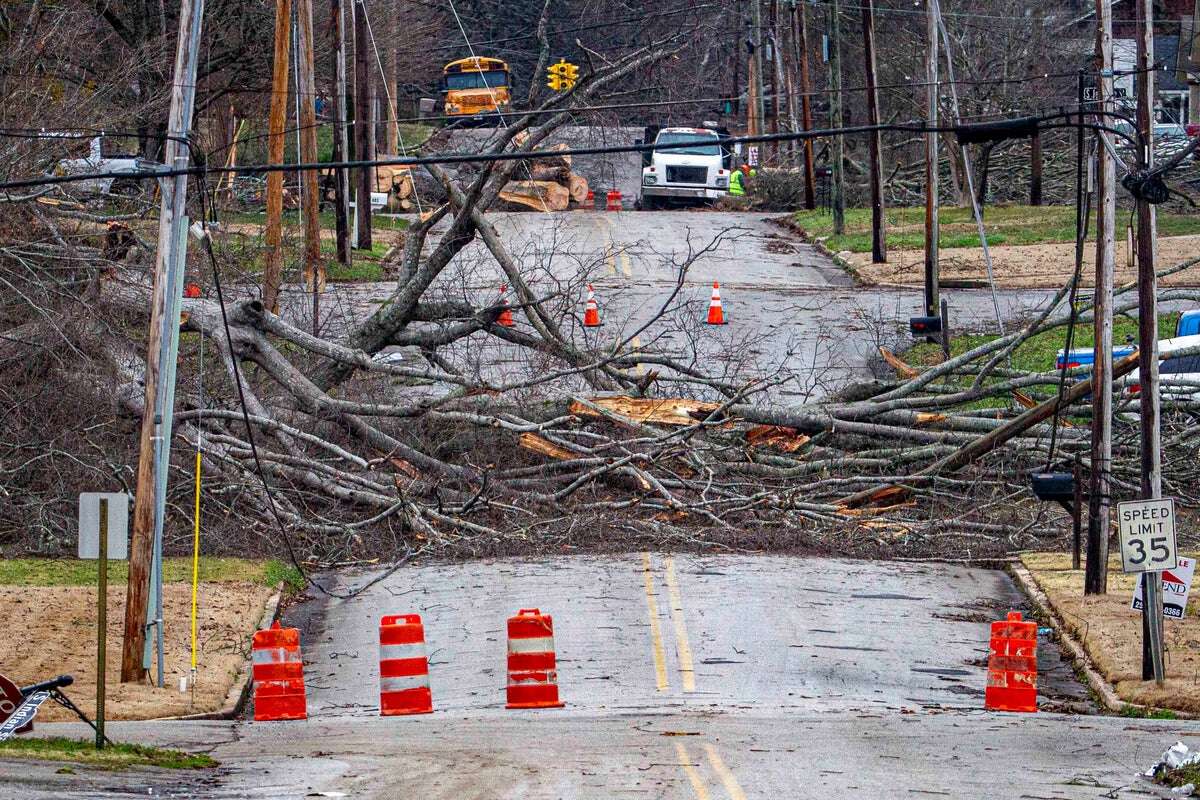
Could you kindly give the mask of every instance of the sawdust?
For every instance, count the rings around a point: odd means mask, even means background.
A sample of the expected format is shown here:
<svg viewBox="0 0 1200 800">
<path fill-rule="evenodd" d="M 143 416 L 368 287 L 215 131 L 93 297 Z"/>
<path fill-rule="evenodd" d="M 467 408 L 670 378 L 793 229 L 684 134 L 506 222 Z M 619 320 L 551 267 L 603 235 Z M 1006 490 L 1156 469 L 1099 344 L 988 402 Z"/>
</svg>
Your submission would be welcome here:
<svg viewBox="0 0 1200 800">
<path fill-rule="evenodd" d="M 1074 272 L 1074 242 L 1033 245 L 998 245 L 990 248 L 997 286 L 1005 288 L 1060 288 Z M 923 281 L 923 251 L 891 248 L 888 253 L 888 264 L 872 264 L 870 253 L 841 252 L 837 256 L 851 265 L 863 280 L 869 283 L 888 283 L 920 286 Z M 940 252 L 940 279 L 945 280 L 985 281 L 987 276 L 982 247 L 966 248 L 942 248 Z M 1200 235 L 1159 237 L 1157 261 L 1160 269 L 1200 256 Z M 1117 285 L 1135 281 L 1136 269 L 1132 264 L 1126 241 L 1119 238 L 1116 245 L 1116 265 L 1115 280 Z M 1200 286 L 1200 265 L 1196 265 L 1161 280 L 1163 286 Z M 1083 286 L 1094 286 L 1095 242 L 1088 242 L 1084 253 Z"/>
<path fill-rule="evenodd" d="M 245 582 L 201 583 L 198 622 L 198 676 L 194 692 L 179 693 L 179 676 L 190 673 L 190 583 L 169 583 L 164 586 L 166 686 L 161 689 L 145 684 L 119 684 L 125 597 L 125 585 L 108 587 L 106 716 L 110 719 L 146 719 L 219 710 L 243 666 L 252 633 L 260 621 L 266 601 L 274 592 L 267 586 Z M 65 693 L 90 716 L 94 715 L 96 686 L 96 591 L 94 587 L 58 586 L 0 586 L 0 608 L 4 608 L 4 625 L 0 627 L 0 671 L 22 686 L 62 674 L 71 674 L 76 681 Z M 40 721 L 59 721 L 76 719 L 68 710 L 48 702 L 37 715 Z"/>
<path fill-rule="evenodd" d="M 1141 680 L 1141 613 L 1130 608 L 1135 576 L 1121 573 L 1119 557 L 1110 560 L 1107 595 L 1083 597 L 1084 571 L 1070 569 L 1070 555 L 1061 553 L 1032 553 L 1021 556 L 1023 561 L 1070 632 L 1082 643 L 1100 671 L 1124 701 L 1189 712 L 1200 712 L 1200 619 L 1194 590 L 1184 620 L 1164 619 L 1167 681 L 1161 690 L 1153 682 Z"/>
</svg>

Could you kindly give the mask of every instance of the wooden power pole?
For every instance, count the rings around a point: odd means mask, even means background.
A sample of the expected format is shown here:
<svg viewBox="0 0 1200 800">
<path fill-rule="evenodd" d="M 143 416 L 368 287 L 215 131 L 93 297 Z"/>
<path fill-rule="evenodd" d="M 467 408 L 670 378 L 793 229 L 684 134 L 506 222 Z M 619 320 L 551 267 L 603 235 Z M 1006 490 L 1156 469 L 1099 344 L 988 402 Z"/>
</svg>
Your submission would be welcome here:
<svg viewBox="0 0 1200 800">
<path fill-rule="evenodd" d="M 333 141 L 333 162 L 345 161 L 349 154 L 347 127 L 347 89 L 345 35 L 345 5 L 343 0 L 331 0 L 331 35 L 333 39 L 333 49 L 336 98 L 333 106 L 336 119 Z M 338 263 L 349 265 L 351 261 L 348 222 L 349 183 L 347 169 L 337 169 L 335 175 L 335 203 L 336 249 Z"/>
<path fill-rule="evenodd" d="M 938 134 L 930 131 L 926 134 L 925 161 L 925 229 L 924 252 L 924 286 L 925 312 L 927 316 L 938 316 L 940 312 L 939 267 L 939 184 L 938 161 Z M 927 121 L 929 126 L 936 127 L 938 123 L 939 85 L 938 76 L 938 31 L 936 9 L 932 2 L 927 2 L 927 44 L 925 69 L 927 85 Z"/>
<path fill-rule="evenodd" d="M 872 212 L 872 259 L 874 263 L 883 263 L 887 260 L 885 236 L 886 230 L 881 155 L 881 131 L 875 130 L 868 135 L 869 155 L 869 170 Z M 880 121 L 876 66 L 873 0 L 863 0 L 862 19 L 867 96 L 868 125 L 878 125 Z"/>
<path fill-rule="evenodd" d="M 141 425 L 133 525 L 129 550 L 128 577 L 121 664 L 121 682 L 140 682 L 146 675 L 143 667 L 152 565 L 161 554 L 161 532 L 165 501 L 166 461 L 169 457 L 171 408 L 167 401 L 173 398 L 174 363 L 178 344 L 179 298 L 183 283 L 187 238 L 186 202 L 187 174 L 163 179 L 146 360 L 144 407 Z M 187 169 L 191 153 L 183 140 L 190 136 L 193 117 L 198 54 L 204 11 L 204 0 L 181 0 L 178 39 L 174 67 L 164 163 L 173 170 Z M 159 687 L 163 677 L 161 620 L 156 620 L 159 640 Z M 155 599 L 161 617 L 161 596 Z"/>
<path fill-rule="evenodd" d="M 828 32 L 829 38 L 829 75 L 831 121 L 833 129 L 840 130 L 843 126 L 843 112 L 840 52 L 840 7 L 839 0 L 830 0 Z M 845 231 L 844 149 L 844 136 L 835 134 L 833 140 L 831 195 L 834 235 L 843 235 Z"/>
<path fill-rule="evenodd" d="M 1094 359 L 1092 385 L 1091 475 L 1089 493 L 1088 547 L 1085 569 L 1085 594 L 1105 594 L 1107 589 L 1107 568 L 1109 545 L 1112 409 L 1112 313 L 1115 211 L 1115 171 L 1107 134 L 1099 129 L 1097 151 L 1098 167 L 1096 171 L 1097 217 L 1097 241 L 1094 307 Z M 1097 85 L 1100 108 L 1110 110 L 1113 90 L 1112 0 L 1097 0 L 1097 27 L 1096 50 L 1098 71 Z M 1109 120 L 1101 119 L 1098 124 L 1106 124 Z"/>
<path fill-rule="evenodd" d="M 755 123 L 754 128 L 756 136 L 765 133 L 765 106 L 762 51 L 763 37 L 763 32 L 761 8 L 761 0 L 751 0 L 752 12 L 752 37 L 754 50 L 752 56 L 753 83 L 755 98 L 753 111 Z M 763 152 L 761 145 L 758 151 Z"/>
<path fill-rule="evenodd" d="M 810 80 L 807 35 L 806 14 L 803 0 L 792 6 L 794 33 L 794 44 L 800 71 L 800 80 L 802 129 L 806 132 L 812 129 L 811 87 Z M 813 144 L 811 139 L 807 138 L 803 141 L 805 183 L 805 207 L 810 210 L 815 209 L 815 172 Z"/>
<path fill-rule="evenodd" d="M 355 47 L 354 51 L 355 71 L 355 158 L 362 161 L 369 160 L 374 150 L 374 101 L 372 89 L 372 71 L 369 65 L 370 42 L 364 0 L 355 0 L 354 31 Z M 372 229 L 370 196 L 374 188 L 374 170 L 368 166 L 359 168 L 356 192 L 356 248 L 368 250 L 372 249 Z"/>
<path fill-rule="evenodd" d="M 298 30 L 298 93 L 300 97 L 300 151 L 299 160 L 303 163 L 317 163 L 318 155 L 315 104 L 316 97 L 312 0 L 298 0 L 297 12 Z M 320 176 L 317 169 L 309 169 L 302 172 L 302 205 L 304 220 L 304 285 L 312 292 L 313 334 L 319 335 L 319 297 L 325 287 L 326 275 L 320 252 L 319 187 Z"/>
<path fill-rule="evenodd" d="M 1138 232 L 1137 247 L 1139 309 L 1139 393 L 1141 433 L 1141 496 L 1145 499 L 1159 499 L 1162 493 L 1161 476 L 1160 408 L 1158 365 L 1158 322 L 1155 266 L 1156 234 L 1155 208 L 1145 199 L 1137 199 Z M 1153 29 L 1154 23 L 1152 0 L 1137 0 L 1137 121 L 1142 145 L 1139 155 L 1139 168 L 1149 170 L 1153 165 L 1153 107 L 1155 94 Z M 1143 590 L 1143 649 L 1142 676 L 1144 680 L 1153 679 L 1161 686 L 1165 676 L 1163 660 L 1163 600 L 1161 571 L 1141 574 Z"/>
<path fill-rule="evenodd" d="M 289 95 L 288 88 L 290 48 L 291 0 L 276 0 L 272 86 L 268 126 L 268 163 L 279 164 L 283 162 L 285 146 L 285 130 Z M 282 218 L 284 175 L 283 171 L 274 171 L 267 174 L 265 239 L 266 249 L 263 273 L 263 303 L 273 312 L 278 313 L 278 297 L 282 280 Z"/>
</svg>

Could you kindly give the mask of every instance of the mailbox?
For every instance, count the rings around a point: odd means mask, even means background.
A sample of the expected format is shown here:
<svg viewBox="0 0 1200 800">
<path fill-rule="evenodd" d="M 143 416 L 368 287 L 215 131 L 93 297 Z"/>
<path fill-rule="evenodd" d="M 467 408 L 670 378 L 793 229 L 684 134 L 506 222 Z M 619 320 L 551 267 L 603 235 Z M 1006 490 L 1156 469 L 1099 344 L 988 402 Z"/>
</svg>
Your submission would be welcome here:
<svg viewBox="0 0 1200 800">
<path fill-rule="evenodd" d="M 1072 472 L 1032 472 L 1030 476 L 1031 488 L 1037 498 L 1044 501 L 1070 501 L 1074 499 L 1074 477 Z"/>
<path fill-rule="evenodd" d="M 940 316 L 916 316 L 910 318 L 910 330 L 914 336 L 923 336 L 942 333 L 942 321 Z"/>
</svg>

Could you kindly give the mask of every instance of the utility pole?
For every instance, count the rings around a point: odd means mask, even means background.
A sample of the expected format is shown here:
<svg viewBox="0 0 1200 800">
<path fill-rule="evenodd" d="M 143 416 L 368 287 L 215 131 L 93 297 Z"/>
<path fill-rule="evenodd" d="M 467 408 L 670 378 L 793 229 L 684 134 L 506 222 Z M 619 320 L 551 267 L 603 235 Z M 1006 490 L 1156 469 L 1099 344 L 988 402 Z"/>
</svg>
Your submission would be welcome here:
<svg viewBox="0 0 1200 800">
<path fill-rule="evenodd" d="M 793 4 L 794 44 L 797 49 L 796 57 L 800 67 L 802 126 L 805 132 L 812 130 L 811 92 L 807 38 L 806 14 L 803 0 L 800 0 L 798 9 Z M 805 182 L 805 207 L 809 210 L 815 209 L 815 177 L 813 144 L 811 138 L 805 138 L 803 142 Z"/>
<path fill-rule="evenodd" d="M 158 686 L 163 686 L 161 566 L 161 541 L 174 393 L 175 364 L 178 346 L 179 312 L 186 256 L 188 222 L 186 215 L 187 174 L 181 174 L 160 181 L 161 201 L 146 361 L 144 408 L 140 432 L 133 528 L 129 550 L 128 578 L 121 669 L 121 682 L 138 682 L 145 678 L 146 628 L 155 623 L 158 655 Z M 175 170 L 187 170 L 191 152 L 183 139 L 190 140 L 195 96 L 196 69 L 205 0 L 181 0 L 179 30 L 174 67 L 164 164 Z M 154 606 L 150 608 L 152 582 Z"/>
<path fill-rule="evenodd" d="M 298 33 L 298 92 L 300 100 L 299 122 L 301 143 L 299 159 L 302 163 L 317 163 L 318 155 L 315 108 L 316 90 L 315 84 L 312 0 L 300 0 L 297 9 Z M 313 335 L 319 335 L 319 297 L 325 287 L 326 275 L 320 252 L 319 188 L 319 172 L 315 168 L 302 173 L 302 198 L 305 250 L 303 278 L 306 286 L 312 291 Z"/>
<path fill-rule="evenodd" d="M 1145 499 L 1159 499 L 1162 493 L 1161 478 L 1160 406 L 1158 363 L 1158 322 L 1155 266 L 1156 234 L 1155 209 L 1146 199 L 1137 199 L 1138 233 L 1137 244 L 1139 314 L 1139 357 L 1141 460 L 1141 496 Z M 1153 28 L 1154 24 L 1152 0 L 1137 0 L 1137 121 L 1140 135 L 1139 168 L 1146 171 L 1153 166 L 1153 106 L 1155 93 Z M 1145 572 L 1141 577 L 1143 592 L 1143 647 L 1142 676 L 1144 680 L 1153 679 L 1161 686 L 1165 677 L 1163 659 L 1163 615 L 1162 572 Z"/>
<path fill-rule="evenodd" d="M 787 103 L 788 131 L 794 134 L 799 130 L 799 120 L 797 96 L 796 54 L 796 46 L 794 40 L 794 25 L 792 21 L 786 21 L 783 26 L 783 35 L 780 41 L 780 49 L 784 60 L 785 88 Z M 788 144 L 789 165 L 795 165 L 797 161 L 796 155 L 800 148 L 799 143 L 793 139 Z M 796 0 L 789 0 L 790 12 L 794 20 Z"/>
<path fill-rule="evenodd" d="M 752 61 L 753 78 L 755 93 L 754 114 L 756 135 L 761 135 L 765 130 L 765 108 L 762 49 L 763 35 L 761 7 L 761 0 L 752 0 L 752 23 L 753 29 L 752 38 L 754 47 Z"/>
<path fill-rule="evenodd" d="M 284 160 L 286 119 L 287 115 L 290 44 L 291 0 L 276 0 L 272 85 L 268 127 L 268 163 L 279 164 Z M 281 170 L 267 174 L 265 243 L 266 247 L 263 275 L 263 304 L 274 313 L 278 313 L 278 297 L 282 281 L 282 218 L 284 174 Z"/>
<path fill-rule="evenodd" d="M 1096 171 L 1097 215 L 1097 241 L 1094 310 L 1094 359 L 1092 383 L 1091 477 L 1089 495 L 1088 545 L 1085 572 L 1085 594 L 1105 594 L 1107 590 L 1107 567 L 1109 547 L 1112 407 L 1112 314 L 1115 207 L 1115 170 L 1107 135 L 1102 129 L 1097 131 L 1097 151 L 1098 167 Z M 1100 109 L 1110 110 L 1113 90 L 1112 0 L 1097 0 L 1097 27 L 1096 52 L 1098 67 L 1097 85 Z M 1099 125 L 1107 124 L 1110 120 L 1100 118 Z"/>
<path fill-rule="evenodd" d="M 833 129 L 838 130 L 843 127 L 843 107 L 841 91 L 840 34 L 840 13 L 839 0 L 830 0 L 829 11 L 829 63 L 831 120 Z M 833 214 L 833 227 L 835 235 L 843 235 L 845 230 L 844 153 L 844 137 L 836 134 L 833 138 L 833 156 L 831 190 L 831 202 Z"/>
<path fill-rule="evenodd" d="M 924 278 L 925 310 L 926 316 L 937 316 L 940 312 L 939 270 L 939 195 L 938 152 L 938 134 L 930 131 L 926 134 L 925 161 L 925 213 Z M 926 14 L 927 22 L 926 76 L 927 86 L 927 122 L 930 127 L 936 127 L 938 123 L 939 88 L 938 83 L 938 31 L 936 9 L 932 1 L 927 0 Z"/>
<path fill-rule="evenodd" d="M 349 153 L 347 126 L 347 91 L 345 37 L 345 8 L 343 0 L 331 0 L 331 33 L 334 45 L 334 68 L 336 97 L 334 105 L 336 120 L 333 141 L 333 162 L 345 161 Z M 348 265 L 351 261 L 349 242 L 348 217 L 349 187 L 348 172 L 344 169 L 337 169 L 335 173 L 335 213 L 337 261 Z"/>
<path fill-rule="evenodd" d="M 1200 123 L 1200 76 L 1195 71 L 1200 68 L 1200 53 L 1196 51 L 1197 41 L 1200 37 L 1200 1 L 1194 5 L 1191 33 L 1192 39 L 1189 44 L 1188 79 L 1188 123 Z"/>
<path fill-rule="evenodd" d="M 882 177 L 881 148 L 881 131 L 875 130 L 868 135 L 870 185 L 872 209 L 872 259 L 874 263 L 886 263 L 886 238 Z M 876 67 L 873 0 L 863 0 L 862 19 L 867 94 L 868 125 L 876 125 L 880 122 Z"/>
<path fill-rule="evenodd" d="M 369 160 L 374 150 L 374 115 L 371 70 L 369 66 L 370 41 L 367 26 L 364 0 L 355 0 L 354 32 L 355 42 L 354 58 L 355 62 L 355 159 L 360 160 Z M 370 195 L 374 187 L 374 170 L 367 165 L 359 169 L 356 196 L 356 248 L 368 250 L 372 249 L 372 229 Z"/>
<path fill-rule="evenodd" d="M 780 132 L 779 122 L 781 105 L 780 95 L 783 90 L 783 72 L 779 49 L 778 4 L 779 0 L 770 0 L 769 13 L 769 31 L 770 53 L 772 72 L 771 103 L 771 117 L 770 132 L 776 134 Z M 777 142 L 771 145 L 777 161 L 780 146 Z"/>
</svg>

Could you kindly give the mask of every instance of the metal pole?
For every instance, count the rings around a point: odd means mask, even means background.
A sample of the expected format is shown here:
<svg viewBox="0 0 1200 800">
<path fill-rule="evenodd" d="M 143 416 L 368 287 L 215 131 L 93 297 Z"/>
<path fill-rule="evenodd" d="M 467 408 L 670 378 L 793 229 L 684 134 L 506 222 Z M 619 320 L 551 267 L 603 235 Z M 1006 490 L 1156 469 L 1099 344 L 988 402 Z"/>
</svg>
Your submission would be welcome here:
<svg viewBox="0 0 1200 800">
<path fill-rule="evenodd" d="M 951 340 L 949 320 L 948 301 L 944 296 L 940 301 L 941 339 L 941 344 L 945 359 L 949 360 L 951 353 Z"/>
<path fill-rule="evenodd" d="M 840 40 L 840 15 L 839 0 L 830 0 L 829 15 L 829 70 L 832 128 L 839 129 L 843 126 L 843 118 L 841 89 Z M 844 137 L 836 134 L 833 138 L 833 153 L 831 193 L 831 203 L 833 211 L 833 228 L 835 235 L 843 235 L 845 231 Z"/>
<path fill-rule="evenodd" d="M 1080 570 L 1081 556 L 1081 532 L 1082 510 L 1082 477 L 1079 463 L 1077 459 L 1073 466 L 1073 487 L 1074 497 L 1073 507 L 1072 570 Z"/>
<path fill-rule="evenodd" d="M 340 161 L 349 156 L 347 124 L 347 96 L 344 5 L 342 0 L 331 0 L 331 31 L 334 41 L 334 66 L 336 97 L 335 104 L 336 124 L 333 140 L 333 161 Z M 349 184 L 348 173 L 344 168 L 335 171 L 335 216 L 338 263 L 351 264 L 348 223 Z"/>
<path fill-rule="evenodd" d="M 1141 496 L 1146 499 L 1161 498 L 1160 403 L 1158 365 L 1158 322 L 1155 265 L 1156 223 L 1154 207 L 1143 198 L 1137 201 L 1138 232 L 1137 237 L 1139 316 L 1139 357 L 1141 460 Z M 1141 139 L 1139 165 L 1142 170 L 1153 167 L 1152 112 L 1154 90 L 1153 0 L 1137 0 L 1138 37 L 1137 56 L 1137 120 Z M 1162 573 L 1157 571 L 1143 574 L 1143 653 L 1142 676 L 1144 680 L 1153 678 L 1160 687 L 1164 682 Z"/>
<path fill-rule="evenodd" d="M 938 133 L 926 133 L 925 162 L 925 218 L 924 273 L 925 312 L 927 316 L 937 316 L 939 308 L 939 212 Z M 927 0 L 926 16 L 927 26 L 927 44 L 925 68 L 927 85 L 927 119 L 930 126 L 935 128 L 938 123 L 938 32 L 935 8 L 932 0 Z"/>
<path fill-rule="evenodd" d="M 807 132 L 812 129 L 811 90 L 809 68 L 806 17 L 804 3 L 800 2 L 799 7 L 793 10 L 793 18 L 795 27 L 794 34 L 798 51 L 797 56 L 800 66 L 802 129 Z M 812 210 L 816 208 L 815 165 L 812 139 L 806 138 L 803 143 L 805 182 L 805 209 Z"/>
<path fill-rule="evenodd" d="M 876 130 L 868 135 L 870 188 L 872 209 L 872 262 L 884 264 L 887 260 L 881 153 L 881 132 Z M 866 96 L 869 125 L 877 125 L 880 121 L 876 69 L 874 19 L 873 0 L 864 0 L 862 10 L 862 21 L 867 92 Z"/>
<path fill-rule="evenodd" d="M 1030 206 L 1042 206 L 1042 187 L 1043 159 L 1040 133 L 1036 132 L 1031 136 L 1031 168 L 1030 191 Z"/>
<path fill-rule="evenodd" d="M 355 64 L 355 158 L 361 160 L 370 159 L 373 148 L 374 126 L 372 84 L 368 55 L 370 46 L 362 0 L 356 0 L 356 12 L 354 16 Z M 372 250 L 372 226 L 370 198 L 374 183 L 373 170 L 369 167 L 359 168 L 355 207 L 356 237 L 355 246 L 359 249 Z"/>
<path fill-rule="evenodd" d="M 1107 566 L 1109 549 L 1112 405 L 1112 312 L 1115 204 L 1115 170 L 1105 131 L 1101 130 L 1097 132 L 1098 145 L 1096 179 L 1097 207 L 1097 246 L 1094 307 L 1094 363 L 1092 389 L 1091 485 L 1089 494 L 1088 547 L 1084 594 L 1105 594 L 1107 589 Z M 1097 87 L 1101 108 L 1110 108 L 1113 91 L 1112 51 L 1112 21 L 1111 0 L 1097 0 L 1097 59 L 1099 69 Z"/>
<path fill-rule="evenodd" d="M 160 380 L 168 391 L 173 393 L 174 375 L 164 376 L 161 370 L 165 344 L 171 367 L 178 342 L 178 296 L 181 290 L 186 243 L 186 202 L 187 176 L 185 172 L 161 182 L 161 203 L 147 352 L 144 409 L 139 442 L 139 455 L 122 652 L 122 682 L 139 681 L 145 677 L 144 654 L 152 571 L 155 552 L 161 553 L 161 524 L 165 491 L 158 487 L 160 475 L 165 480 L 165 470 L 159 468 L 159 459 L 169 452 L 170 421 L 173 404 L 162 402 Z M 194 107 L 197 57 L 205 0 L 181 0 L 179 37 L 177 43 L 164 163 L 176 170 L 186 170 L 191 155 L 185 142 L 190 132 Z M 161 628 L 159 624 L 160 678 L 161 682 Z M 173 315 L 169 301 L 173 293 L 175 302 Z"/>
<path fill-rule="evenodd" d="M 108 499 L 101 497 L 99 501 L 98 589 L 97 606 L 97 676 L 95 722 L 95 746 L 97 750 L 103 749 L 105 742 L 104 730 L 105 722 L 106 664 L 108 549 Z"/>
</svg>

